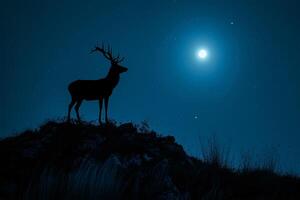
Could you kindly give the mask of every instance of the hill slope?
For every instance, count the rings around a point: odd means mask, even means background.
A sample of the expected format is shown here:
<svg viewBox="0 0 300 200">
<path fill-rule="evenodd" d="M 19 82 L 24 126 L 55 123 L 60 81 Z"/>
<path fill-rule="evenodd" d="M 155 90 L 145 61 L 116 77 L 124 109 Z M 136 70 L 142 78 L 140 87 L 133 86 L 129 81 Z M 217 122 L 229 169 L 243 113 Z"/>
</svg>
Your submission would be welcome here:
<svg viewBox="0 0 300 200">
<path fill-rule="evenodd" d="M 144 128 L 139 128 L 130 123 L 119 125 L 112 125 L 100 127 L 90 124 L 70 124 L 50 121 L 33 131 L 26 131 L 17 136 L 4 139 L 0 141 L 0 154 L 1 158 L 0 173 L 0 199 L 93 199 L 300 199 L 300 180 L 294 177 L 280 176 L 270 172 L 262 171 L 250 171 L 246 173 L 234 172 L 228 169 L 206 163 L 187 155 L 181 145 L 176 144 L 173 136 L 162 137 Z"/>
</svg>

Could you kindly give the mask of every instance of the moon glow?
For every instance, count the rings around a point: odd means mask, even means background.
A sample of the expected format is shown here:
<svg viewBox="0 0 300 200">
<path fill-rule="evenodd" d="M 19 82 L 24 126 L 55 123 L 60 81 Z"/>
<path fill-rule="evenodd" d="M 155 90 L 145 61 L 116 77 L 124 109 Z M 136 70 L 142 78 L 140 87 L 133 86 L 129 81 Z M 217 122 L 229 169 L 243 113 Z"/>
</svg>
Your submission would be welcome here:
<svg viewBox="0 0 300 200">
<path fill-rule="evenodd" d="M 203 49 L 200 49 L 197 53 L 198 58 L 202 60 L 205 60 L 207 58 L 208 54 L 207 50 Z"/>
</svg>

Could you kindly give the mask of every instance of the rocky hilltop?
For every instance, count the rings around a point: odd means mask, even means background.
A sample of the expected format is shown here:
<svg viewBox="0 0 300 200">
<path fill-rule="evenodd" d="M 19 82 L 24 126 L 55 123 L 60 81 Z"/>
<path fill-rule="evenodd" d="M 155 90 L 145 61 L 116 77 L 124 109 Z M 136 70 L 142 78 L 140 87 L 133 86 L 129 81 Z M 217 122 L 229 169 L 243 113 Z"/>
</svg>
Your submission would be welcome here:
<svg viewBox="0 0 300 200">
<path fill-rule="evenodd" d="M 163 137 L 152 131 L 146 126 L 139 126 L 129 123 L 119 125 L 111 124 L 104 126 L 98 126 L 88 123 L 79 124 L 50 121 L 35 130 L 30 130 L 13 137 L 5 138 L 0 141 L 0 154 L 1 158 L 0 173 L 0 199 L 21 199 L 36 200 L 83 199 L 87 200 L 106 199 L 199 199 L 207 200 L 220 199 L 300 199 L 300 180 L 295 177 L 278 175 L 272 172 L 261 170 L 250 170 L 246 172 L 237 171 L 202 161 L 187 155 L 182 146 L 176 143 L 173 136 Z"/>
</svg>

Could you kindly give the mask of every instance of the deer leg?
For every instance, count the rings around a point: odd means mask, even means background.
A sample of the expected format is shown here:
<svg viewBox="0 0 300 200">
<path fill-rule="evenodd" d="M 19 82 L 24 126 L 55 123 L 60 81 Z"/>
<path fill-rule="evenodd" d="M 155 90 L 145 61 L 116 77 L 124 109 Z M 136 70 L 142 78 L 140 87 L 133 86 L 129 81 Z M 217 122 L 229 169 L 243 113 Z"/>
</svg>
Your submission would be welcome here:
<svg viewBox="0 0 300 200">
<path fill-rule="evenodd" d="M 81 107 L 82 100 L 78 100 L 76 106 L 75 104 L 75 109 L 78 121 L 80 122 L 81 120 L 80 121 L 79 111 L 80 105 Z"/>
<path fill-rule="evenodd" d="M 75 103 L 75 101 L 73 98 L 70 104 L 69 103 L 68 114 L 67 121 L 70 122 L 70 116 L 71 110 Z"/>
<path fill-rule="evenodd" d="M 108 122 L 108 107 L 109 97 L 106 97 L 105 100 L 105 120 L 107 124 Z"/>
<path fill-rule="evenodd" d="M 100 107 L 99 116 L 99 124 L 101 124 L 101 115 L 102 111 L 103 99 L 101 99 L 103 98 L 99 99 L 99 109 Z"/>
</svg>

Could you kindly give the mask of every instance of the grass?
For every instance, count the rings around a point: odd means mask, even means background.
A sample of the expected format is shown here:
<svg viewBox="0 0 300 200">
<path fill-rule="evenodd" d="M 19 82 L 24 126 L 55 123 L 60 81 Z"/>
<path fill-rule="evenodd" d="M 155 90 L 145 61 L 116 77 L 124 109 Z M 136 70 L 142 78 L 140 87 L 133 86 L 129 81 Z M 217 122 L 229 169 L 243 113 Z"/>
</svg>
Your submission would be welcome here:
<svg viewBox="0 0 300 200">
<path fill-rule="evenodd" d="M 71 171 L 67 172 L 62 171 L 50 166 L 43 169 L 39 175 L 29 184 L 22 199 L 25 200 L 59 200 L 57 199 L 71 200 L 75 199 L 82 200 L 87 199 L 91 200 L 106 199 L 121 199 L 125 182 L 123 181 L 121 165 L 117 157 L 112 157 L 102 163 L 98 163 L 91 158 L 86 157 L 80 162 L 79 167 Z"/>
<path fill-rule="evenodd" d="M 230 169 L 234 169 L 240 172 L 245 173 L 256 171 L 262 171 L 270 173 L 279 173 L 279 165 L 280 167 L 279 159 L 279 155 L 277 149 L 273 147 L 264 152 L 262 152 L 260 157 L 254 152 L 246 151 L 241 153 L 239 160 L 236 161 L 240 163 L 236 167 L 233 163 L 234 157 L 229 146 L 223 144 L 217 139 L 216 135 L 213 135 L 204 142 L 200 140 L 200 159 L 212 166 L 219 168 Z"/>
<path fill-rule="evenodd" d="M 107 125 L 97 126 L 91 123 L 68 123 L 53 121 L 49 121 L 36 130 L 24 132 L 18 136 L 4 139 L 0 141 L 0 153 L 1 161 L 5 164 L 0 165 L 0 199 L 44 200 L 75 199 L 146 199 L 256 199 L 300 199 L 300 179 L 294 176 L 277 174 L 279 160 L 273 148 L 264 155 L 263 159 L 258 159 L 248 152 L 242 154 L 239 168 L 235 168 L 232 164 L 233 156 L 230 148 L 221 144 L 214 136 L 201 144 L 201 160 L 187 155 L 181 146 L 176 143 L 174 137 L 170 136 L 163 137 L 151 130 L 145 122 L 140 125 L 111 123 Z"/>
<path fill-rule="evenodd" d="M 221 145 L 221 144 L 217 139 L 215 135 L 214 134 L 211 138 L 207 139 L 206 143 L 200 140 L 200 145 L 201 149 L 200 154 L 202 160 L 207 163 L 218 168 L 230 168 L 231 159 L 231 152 L 229 146 L 227 146 Z"/>
</svg>

